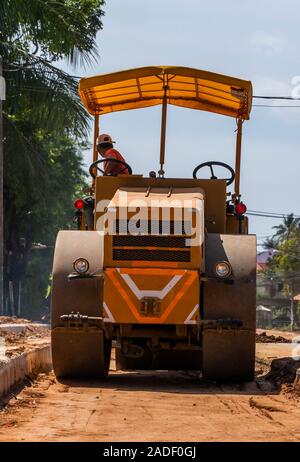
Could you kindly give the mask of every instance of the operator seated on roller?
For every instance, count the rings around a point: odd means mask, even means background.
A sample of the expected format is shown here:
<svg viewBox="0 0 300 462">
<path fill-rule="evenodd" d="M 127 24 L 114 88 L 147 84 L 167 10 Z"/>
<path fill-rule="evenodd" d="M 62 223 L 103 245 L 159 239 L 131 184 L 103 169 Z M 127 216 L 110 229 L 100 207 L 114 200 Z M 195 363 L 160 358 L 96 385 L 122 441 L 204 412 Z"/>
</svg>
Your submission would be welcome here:
<svg viewBox="0 0 300 462">
<path fill-rule="evenodd" d="M 116 143 L 112 139 L 110 135 L 106 134 L 102 134 L 98 136 L 96 144 L 99 154 L 104 158 L 108 158 L 112 159 L 114 158 L 123 162 L 126 162 L 120 152 L 113 148 L 113 143 Z M 110 162 L 108 161 L 104 163 L 105 167 L 104 168 L 105 174 L 113 175 L 126 174 L 130 174 L 127 168 L 120 164 L 116 162 Z"/>
</svg>

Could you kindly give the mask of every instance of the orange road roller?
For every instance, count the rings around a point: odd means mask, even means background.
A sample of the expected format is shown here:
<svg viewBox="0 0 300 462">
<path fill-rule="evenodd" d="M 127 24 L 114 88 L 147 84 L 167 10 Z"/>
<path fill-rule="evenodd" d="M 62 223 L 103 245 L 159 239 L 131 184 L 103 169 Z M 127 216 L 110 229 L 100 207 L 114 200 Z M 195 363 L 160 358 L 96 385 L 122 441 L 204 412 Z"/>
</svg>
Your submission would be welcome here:
<svg viewBox="0 0 300 462">
<path fill-rule="evenodd" d="M 93 181 L 87 194 L 75 202 L 77 230 L 59 232 L 56 243 L 53 267 L 51 328 L 53 365 L 56 376 L 107 378 L 114 344 L 116 369 L 137 370 L 201 370 L 205 380 L 224 381 L 252 381 L 254 376 L 255 356 L 256 267 L 256 236 L 248 234 L 247 208 L 240 198 L 241 143 L 243 122 L 249 119 L 252 100 L 251 82 L 210 72 L 182 67 L 158 67 L 152 66 L 85 78 L 79 81 L 79 94 L 87 110 L 94 118 L 94 152 L 90 172 Z M 206 161 L 196 166 L 190 178 L 168 178 L 164 169 L 167 110 L 168 104 L 215 113 L 233 118 L 236 125 L 236 152 L 235 167 L 216 161 Z M 162 105 L 161 138 L 158 171 L 145 176 L 135 173 L 133 167 L 114 157 L 98 158 L 99 117 L 111 112 L 142 108 L 155 105 Z"/>
</svg>

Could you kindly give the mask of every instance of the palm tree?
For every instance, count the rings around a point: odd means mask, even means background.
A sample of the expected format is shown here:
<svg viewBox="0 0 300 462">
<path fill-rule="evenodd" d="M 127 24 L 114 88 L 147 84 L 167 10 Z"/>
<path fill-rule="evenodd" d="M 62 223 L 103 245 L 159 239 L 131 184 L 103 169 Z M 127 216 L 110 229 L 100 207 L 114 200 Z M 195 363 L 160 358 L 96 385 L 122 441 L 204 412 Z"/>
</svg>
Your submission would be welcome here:
<svg viewBox="0 0 300 462">
<path fill-rule="evenodd" d="M 271 237 L 267 237 L 264 242 L 263 240 L 263 245 L 264 249 L 269 250 L 276 249 L 276 248 L 278 244 L 277 238 L 276 240 L 273 235 L 272 237 Z"/>
<path fill-rule="evenodd" d="M 277 240 L 278 244 L 279 243 L 290 237 L 291 233 L 296 230 L 299 229 L 300 223 L 300 218 L 295 218 L 293 213 L 290 214 L 283 218 L 283 223 L 272 227 L 277 230 L 273 237 L 273 239 Z"/>
</svg>

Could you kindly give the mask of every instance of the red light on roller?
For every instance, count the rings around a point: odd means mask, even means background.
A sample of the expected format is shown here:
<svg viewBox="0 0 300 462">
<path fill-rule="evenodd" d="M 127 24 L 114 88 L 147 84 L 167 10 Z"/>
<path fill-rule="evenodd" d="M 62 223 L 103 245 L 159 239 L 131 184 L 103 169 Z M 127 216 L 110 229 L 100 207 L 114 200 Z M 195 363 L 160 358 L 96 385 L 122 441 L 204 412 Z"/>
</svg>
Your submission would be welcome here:
<svg viewBox="0 0 300 462">
<path fill-rule="evenodd" d="M 74 203 L 75 208 L 79 210 L 83 209 L 84 207 L 84 203 L 83 199 L 77 199 Z"/>
<path fill-rule="evenodd" d="M 247 209 L 246 205 L 242 202 L 238 202 L 235 206 L 235 210 L 236 214 L 241 215 L 245 214 L 247 210 Z"/>
</svg>

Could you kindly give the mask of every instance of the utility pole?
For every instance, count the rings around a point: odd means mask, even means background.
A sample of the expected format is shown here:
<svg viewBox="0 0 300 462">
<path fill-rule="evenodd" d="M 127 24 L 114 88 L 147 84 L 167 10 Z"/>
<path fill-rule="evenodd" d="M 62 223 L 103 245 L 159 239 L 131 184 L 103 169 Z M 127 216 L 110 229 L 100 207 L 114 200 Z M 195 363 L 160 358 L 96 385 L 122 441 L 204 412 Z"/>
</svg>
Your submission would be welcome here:
<svg viewBox="0 0 300 462">
<path fill-rule="evenodd" d="M 4 226 L 3 213 L 4 209 L 3 204 L 3 153 L 4 149 L 3 146 L 4 142 L 3 137 L 3 102 L 5 99 L 5 81 L 3 77 L 2 58 L 0 55 L 0 315 L 4 315 L 4 293 L 3 274 L 4 252 Z"/>
</svg>

